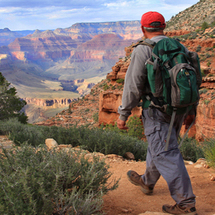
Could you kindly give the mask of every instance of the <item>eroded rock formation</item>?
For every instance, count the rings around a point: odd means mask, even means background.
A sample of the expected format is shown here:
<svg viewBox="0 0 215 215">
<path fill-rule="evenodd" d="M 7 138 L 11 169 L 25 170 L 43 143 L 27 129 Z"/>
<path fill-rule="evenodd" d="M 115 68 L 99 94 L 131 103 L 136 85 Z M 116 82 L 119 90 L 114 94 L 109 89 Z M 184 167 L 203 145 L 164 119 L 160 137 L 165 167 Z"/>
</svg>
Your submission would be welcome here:
<svg viewBox="0 0 215 215">
<path fill-rule="evenodd" d="M 59 107 L 63 107 L 68 106 L 71 102 L 73 100 L 65 98 L 64 99 L 60 98 L 62 99 L 47 99 L 31 98 L 24 98 L 24 99 L 27 103 L 28 104 L 32 104 L 42 107 L 50 107 L 54 108 Z"/>
<path fill-rule="evenodd" d="M 205 66 L 206 63 L 203 60 L 201 63 L 203 72 L 206 76 L 203 79 L 200 92 L 201 96 L 198 108 L 197 109 L 197 116 L 195 124 L 189 132 L 189 136 L 195 137 L 198 140 L 202 140 L 206 138 L 214 138 L 215 132 L 215 74 L 214 56 L 210 60 L 210 66 Z M 110 123 L 114 124 L 118 117 L 117 108 L 121 102 L 122 94 L 117 91 L 107 91 L 100 94 L 99 123 Z M 126 53 L 126 57 L 117 62 L 110 73 L 107 75 L 107 79 L 110 79 L 113 86 L 118 79 L 124 79 L 128 66 L 129 66 L 131 53 L 133 49 L 133 45 L 125 49 Z M 185 45 L 188 46 L 192 43 L 192 51 L 199 45 L 206 50 L 211 50 L 211 47 L 215 47 L 215 39 L 209 39 L 204 41 L 194 40 L 189 40 L 185 42 Z M 137 106 L 133 111 L 141 118 L 141 111 L 137 112 Z M 185 133 L 185 129 L 183 126 L 182 129 L 181 134 Z"/>
</svg>

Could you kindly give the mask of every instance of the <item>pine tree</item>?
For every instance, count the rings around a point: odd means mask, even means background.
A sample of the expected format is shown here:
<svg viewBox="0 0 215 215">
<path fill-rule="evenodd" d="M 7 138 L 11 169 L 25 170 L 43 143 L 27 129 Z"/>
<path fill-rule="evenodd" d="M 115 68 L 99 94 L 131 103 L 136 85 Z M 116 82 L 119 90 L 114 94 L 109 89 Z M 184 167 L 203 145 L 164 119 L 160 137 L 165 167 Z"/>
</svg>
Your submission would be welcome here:
<svg viewBox="0 0 215 215">
<path fill-rule="evenodd" d="M 0 120 L 3 120 L 11 118 L 17 117 L 19 121 L 23 123 L 27 123 L 27 116 L 20 110 L 26 105 L 26 101 L 23 100 L 16 95 L 17 93 L 15 87 L 11 87 L 10 84 L 5 78 L 0 71 Z"/>
</svg>

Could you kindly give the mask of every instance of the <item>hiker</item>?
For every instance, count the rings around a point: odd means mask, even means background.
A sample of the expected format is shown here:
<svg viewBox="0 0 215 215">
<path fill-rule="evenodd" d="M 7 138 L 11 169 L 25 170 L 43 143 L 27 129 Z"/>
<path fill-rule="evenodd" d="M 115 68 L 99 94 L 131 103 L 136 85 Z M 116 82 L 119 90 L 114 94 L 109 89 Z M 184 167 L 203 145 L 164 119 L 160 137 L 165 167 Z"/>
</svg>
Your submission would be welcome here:
<svg viewBox="0 0 215 215">
<path fill-rule="evenodd" d="M 144 103 L 143 105 L 142 118 L 145 134 L 148 141 L 148 147 L 146 161 L 146 169 L 144 174 L 140 175 L 136 172 L 132 170 L 128 171 L 127 174 L 129 181 L 133 184 L 140 187 L 144 194 L 149 195 L 153 193 L 154 187 L 161 175 L 165 179 L 168 185 L 170 193 L 176 204 L 174 205 L 163 205 L 162 209 L 164 213 L 175 214 L 189 214 L 196 215 L 195 200 L 190 179 L 184 164 L 182 156 L 179 150 L 177 140 L 183 122 L 187 128 L 193 122 L 195 117 L 194 112 L 196 108 L 195 106 L 189 113 L 176 115 L 174 121 L 169 142 L 168 149 L 165 150 L 167 135 L 171 120 L 171 116 L 156 108 L 144 108 Z M 150 91 L 148 83 L 146 65 L 147 60 L 151 57 L 152 49 L 150 46 L 144 45 L 139 45 L 134 48 L 131 58 L 131 62 L 126 74 L 121 106 L 119 106 L 118 111 L 120 115 L 117 121 L 117 125 L 119 129 L 129 129 L 126 126 L 126 121 L 131 113 L 132 108 L 138 105 L 143 95 L 147 95 Z M 160 13 L 151 11 L 142 15 L 141 22 L 141 28 L 144 35 L 148 42 L 155 43 L 167 37 L 164 34 L 165 25 L 166 26 L 164 17 Z"/>
</svg>

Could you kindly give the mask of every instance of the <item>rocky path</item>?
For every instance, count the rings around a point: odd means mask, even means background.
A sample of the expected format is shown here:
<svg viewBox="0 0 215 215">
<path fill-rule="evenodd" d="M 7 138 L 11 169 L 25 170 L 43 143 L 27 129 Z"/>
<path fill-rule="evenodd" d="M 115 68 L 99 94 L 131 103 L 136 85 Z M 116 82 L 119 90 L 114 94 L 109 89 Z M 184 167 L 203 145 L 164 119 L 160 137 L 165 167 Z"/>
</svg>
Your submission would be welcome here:
<svg viewBox="0 0 215 215">
<path fill-rule="evenodd" d="M 139 187 L 135 186 L 128 181 L 126 174 L 127 170 L 136 170 L 139 174 L 143 174 L 146 167 L 146 162 L 138 162 L 117 160 L 118 159 L 113 160 L 109 160 L 110 170 L 113 174 L 112 178 L 121 178 L 118 189 L 110 192 L 104 197 L 104 205 L 103 210 L 109 215 L 123 215 L 121 214 L 137 215 L 150 211 L 145 214 L 162 214 L 162 204 L 175 204 L 170 196 L 167 185 L 164 179 L 161 177 L 155 187 L 153 196 L 148 196 L 143 194 Z M 204 159 L 200 159 L 195 163 L 189 162 L 185 162 L 188 172 L 190 176 L 193 187 L 194 193 L 196 196 L 196 206 L 198 215 L 215 215 L 215 170 L 208 167 Z"/>
</svg>

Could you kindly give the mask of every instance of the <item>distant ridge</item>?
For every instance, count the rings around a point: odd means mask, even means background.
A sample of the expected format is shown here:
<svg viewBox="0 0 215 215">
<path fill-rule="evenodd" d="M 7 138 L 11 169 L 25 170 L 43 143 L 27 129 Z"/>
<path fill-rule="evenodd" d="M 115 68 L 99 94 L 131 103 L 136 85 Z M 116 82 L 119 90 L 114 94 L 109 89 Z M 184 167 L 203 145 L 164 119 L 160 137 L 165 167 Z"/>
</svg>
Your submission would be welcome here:
<svg viewBox="0 0 215 215">
<path fill-rule="evenodd" d="M 5 29 L 0 29 L 0 33 L 6 32 L 10 32 L 12 31 L 8 28 L 3 28 Z"/>
<path fill-rule="evenodd" d="M 105 22 L 85 23 L 77 23 L 68 28 L 64 29 L 71 34 L 87 34 L 91 36 L 96 36 L 94 35 L 102 34 L 115 33 L 127 40 L 126 35 L 130 35 L 132 34 L 141 36 L 142 33 L 140 27 L 140 22 L 138 21 L 119 21 L 115 22 Z"/>
</svg>

